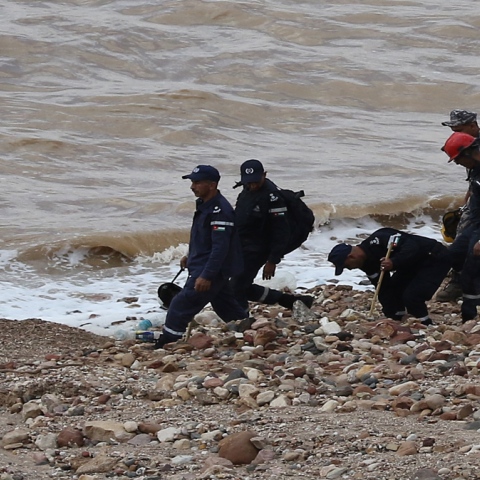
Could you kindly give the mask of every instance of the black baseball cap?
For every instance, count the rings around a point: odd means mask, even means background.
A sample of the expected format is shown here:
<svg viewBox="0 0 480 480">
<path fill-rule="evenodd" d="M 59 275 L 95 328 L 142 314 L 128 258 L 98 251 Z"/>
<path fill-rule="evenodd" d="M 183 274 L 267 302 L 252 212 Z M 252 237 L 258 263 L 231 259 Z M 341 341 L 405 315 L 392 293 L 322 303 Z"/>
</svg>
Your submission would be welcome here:
<svg viewBox="0 0 480 480">
<path fill-rule="evenodd" d="M 335 246 L 331 251 L 328 256 L 328 260 L 334 264 L 336 268 L 335 269 L 335 275 L 339 275 L 343 272 L 344 268 L 344 264 L 347 257 L 352 251 L 352 246 L 344 243 L 342 243 Z"/>
<path fill-rule="evenodd" d="M 263 166 L 261 162 L 255 159 L 251 159 L 246 161 L 242 164 L 240 168 L 241 178 L 241 184 L 255 183 L 261 181 L 265 172 Z"/>
</svg>

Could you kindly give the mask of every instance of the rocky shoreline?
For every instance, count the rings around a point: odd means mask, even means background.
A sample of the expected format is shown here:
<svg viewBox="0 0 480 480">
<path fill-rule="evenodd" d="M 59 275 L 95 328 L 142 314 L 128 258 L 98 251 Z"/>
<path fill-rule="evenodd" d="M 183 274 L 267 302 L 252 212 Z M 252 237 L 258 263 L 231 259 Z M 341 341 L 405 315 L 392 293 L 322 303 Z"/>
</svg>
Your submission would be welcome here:
<svg viewBox="0 0 480 480">
<path fill-rule="evenodd" d="M 208 311 L 200 315 L 189 341 L 171 345 L 165 350 L 154 351 L 151 343 L 117 341 L 63 325 L 33 319 L 20 321 L 0 320 L 2 331 L 2 350 L 0 370 L 0 480 L 76 479 L 80 480 L 113 479 L 279 479 L 288 478 L 401 480 L 405 479 L 452 480 L 480 478 L 480 327 L 474 320 L 462 325 L 457 304 L 430 303 L 430 310 L 436 325 L 425 328 L 412 319 L 402 324 L 369 313 L 372 292 L 359 292 L 342 285 L 327 285 L 308 291 L 317 298 L 310 312 L 297 302 L 293 311 L 256 305 L 252 312 L 257 321 L 244 334 L 229 330 Z"/>
</svg>

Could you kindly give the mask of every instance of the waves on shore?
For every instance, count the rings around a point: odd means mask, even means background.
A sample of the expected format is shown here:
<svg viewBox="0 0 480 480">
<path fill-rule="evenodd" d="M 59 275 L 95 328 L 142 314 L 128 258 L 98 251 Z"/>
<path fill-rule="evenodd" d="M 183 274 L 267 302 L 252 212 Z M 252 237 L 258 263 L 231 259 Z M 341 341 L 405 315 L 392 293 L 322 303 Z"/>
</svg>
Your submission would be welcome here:
<svg viewBox="0 0 480 480">
<path fill-rule="evenodd" d="M 17 262 L 30 266 L 36 270 L 61 271 L 68 269 L 96 269 L 115 268 L 142 261 L 147 257 L 161 263 L 167 264 L 172 261 L 179 246 L 188 242 L 190 225 L 168 230 L 136 232 L 115 232 L 78 236 L 37 244 L 19 246 L 15 252 L 4 253 L 2 257 L 6 263 Z M 366 224 L 372 221 L 378 225 L 401 229 L 417 229 L 423 225 L 439 226 L 443 213 L 460 205 L 459 199 L 452 196 L 445 196 L 427 200 L 419 198 L 406 197 L 405 199 L 371 205 L 358 204 L 333 206 L 328 204 L 310 204 L 315 213 L 317 230 L 329 225 L 331 233 L 335 235 L 335 226 L 343 226 L 337 233 L 338 238 L 349 230 L 355 231 L 359 225 Z"/>
</svg>

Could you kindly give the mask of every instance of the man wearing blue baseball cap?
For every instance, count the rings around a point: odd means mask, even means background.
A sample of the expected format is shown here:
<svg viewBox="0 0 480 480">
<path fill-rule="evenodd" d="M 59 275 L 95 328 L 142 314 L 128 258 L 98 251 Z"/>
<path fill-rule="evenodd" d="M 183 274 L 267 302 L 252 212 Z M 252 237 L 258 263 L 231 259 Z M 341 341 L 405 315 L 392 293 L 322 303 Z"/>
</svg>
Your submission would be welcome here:
<svg viewBox="0 0 480 480">
<path fill-rule="evenodd" d="M 344 269 L 359 269 L 366 273 L 371 282 L 377 287 L 382 271 L 384 276 L 380 288 L 378 296 L 385 316 L 400 321 L 407 313 L 419 319 L 424 326 L 434 324 L 429 316 L 426 301 L 430 300 L 442 282 L 452 265 L 452 259 L 446 247 L 436 240 L 390 228 L 380 228 L 358 245 L 354 246 L 344 243 L 337 244 L 329 253 L 328 260 L 335 265 L 335 275 L 340 275 Z"/>
<path fill-rule="evenodd" d="M 222 320 L 226 322 L 248 318 L 248 312 L 242 308 L 233 295 L 229 279 L 243 270 L 240 244 L 234 222 L 234 212 L 232 207 L 218 189 L 220 175 L 217 169 L 209 165 L 198 165 L 191 173 L 181 178 L 191 180 L 191 190 L 197 198 L 196 209 L 191 230 L 188 255 L 180 260 L 181 268 L 187 268 L 189 275 L 184 287 L 173 299 L 170 304 L 162 334 L 156 341 L 155 348 L 163 348 L 165 344 L 179 340 L 187 329 L 189 322 L 209 303 Z"/>
</svg>

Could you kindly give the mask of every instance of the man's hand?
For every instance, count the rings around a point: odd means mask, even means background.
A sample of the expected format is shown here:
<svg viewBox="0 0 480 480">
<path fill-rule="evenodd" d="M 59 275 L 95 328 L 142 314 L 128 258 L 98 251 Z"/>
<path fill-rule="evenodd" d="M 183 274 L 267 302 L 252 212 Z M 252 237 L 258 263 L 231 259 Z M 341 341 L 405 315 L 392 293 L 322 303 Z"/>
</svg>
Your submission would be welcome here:
<svg viewBox="0 0 480 480">
<path fill-rule="evenodd" d="M 195 286 L 194 287 L 195 291 L 200 292 L 205 292 L 211 289 L 211 281 L 205 279 L 201 277 L 198 277 L 195 282 Z"/>
<path fill-rule="evenodd" d="M 393 268 L 393 263 L 391 259 L 389 257 L 388 259 L 384 257 L 382 259 L 381 257 L 380 264 L 381 270 L 386 271 L 391 271 Z"/>
<path fill-rule="evenodd" d="M 477 241 L 474 246 L 473 249 L 473 255 L 476 256 L 480 256 L 480 241 Z"/>
<path fill-rule="evenodd" d="M 264 266 L 262 276 L 263 280 L 268 280 L 275 276 L 276 264 L 267 261 L 265 265 Z"/>
<path fill-rule="evenodd" d="M 182 269 L 186 269 L 187 265 L 187 261 L 188 257 L 187 256 L 183 256 L 180 261 L 180 266 Z"/>
</svg>

